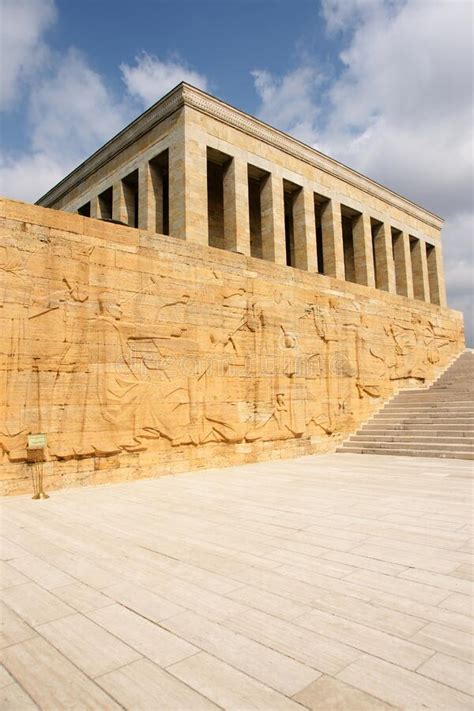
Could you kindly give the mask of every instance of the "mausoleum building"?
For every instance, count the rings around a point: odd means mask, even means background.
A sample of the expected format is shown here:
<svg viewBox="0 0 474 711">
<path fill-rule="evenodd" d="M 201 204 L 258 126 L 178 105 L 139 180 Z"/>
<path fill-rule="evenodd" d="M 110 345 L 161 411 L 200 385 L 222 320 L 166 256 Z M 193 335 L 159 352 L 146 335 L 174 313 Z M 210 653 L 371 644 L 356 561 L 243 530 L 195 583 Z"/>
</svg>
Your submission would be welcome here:
<svg viewBox="0 0 474 711">
<path fill-rule="evenodd" d="M 0 199 L 0 479 L 5 493 L 27 493 L 40 464 L 47 489 L 170 474 L 191 469 L 328 451 L 333 449 L 400 389 L 427 385 L 464 349 L 463 316 L 446 305 L 439 217 L 312 148 L 183 82 L 96 152 L 33 205 Z"/>
</svg>

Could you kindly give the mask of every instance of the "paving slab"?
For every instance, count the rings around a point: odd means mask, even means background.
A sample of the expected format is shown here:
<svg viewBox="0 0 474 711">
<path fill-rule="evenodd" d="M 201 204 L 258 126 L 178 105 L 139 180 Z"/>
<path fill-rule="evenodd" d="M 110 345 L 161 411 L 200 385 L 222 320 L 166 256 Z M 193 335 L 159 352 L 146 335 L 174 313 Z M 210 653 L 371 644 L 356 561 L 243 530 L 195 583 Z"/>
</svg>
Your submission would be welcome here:
<svg viewBox="0 0 474 711">
<path fill-rule="evenodd" d="M 472 709 L 473 648 L 472 461 L 339 453 L 202 471 L 119 484 L 61 490 L 42 502 L 23 496 L 1 500 L 0 585 L 2 700 L 3 708 L 148 709 L 164 707 L 178 711 L 220 708 L 239 711 L 290 709 Z"/>
</svg>

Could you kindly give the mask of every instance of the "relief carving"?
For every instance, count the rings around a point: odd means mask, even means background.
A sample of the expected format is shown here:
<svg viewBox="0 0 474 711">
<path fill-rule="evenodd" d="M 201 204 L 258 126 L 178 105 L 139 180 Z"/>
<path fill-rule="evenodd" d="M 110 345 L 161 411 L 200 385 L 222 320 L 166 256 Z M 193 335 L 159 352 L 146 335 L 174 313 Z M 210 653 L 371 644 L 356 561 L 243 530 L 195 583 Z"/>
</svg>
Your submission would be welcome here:
<svg viewBox="0 0 474 711">
<path fill-rule="evenodd" d="M 92 247 L 73 248 L 64 259 L 53 252 L 54 243 L 35 253 L 35 268 L 15 250 L 0 249 L 0 316 L 3 325 L 1 358 L 0 449 L 11 462 L 24 460 L 27 433 L 45 430 L 48 434 L 48 459 L 58 460 L 150 451 L 185 451 L 222 444 L 273 442 L 313 437 L 318 441 L 341 436 L 367 417 L 373 400 L 386 397 L 399 385 L 423 382 L 458 351 L 463 331 L 439 312 L 431 317 L 413 310 L 392 311 L 381 302 L 379 314 L 346 296 L 322 291 L 310 297 L 297 282 L 285 289 L 270 277 L 246 278 L 200 267 L 185 282 L 182 269 L 176 276 L 171 265 L 164 265 L 160 276 L 131 271 L 122 285 L 120 271 L 105 280 L 92 261 Z M 50 280 L 34 278 L 34 269 L 52 275 Z"/>
</svg>

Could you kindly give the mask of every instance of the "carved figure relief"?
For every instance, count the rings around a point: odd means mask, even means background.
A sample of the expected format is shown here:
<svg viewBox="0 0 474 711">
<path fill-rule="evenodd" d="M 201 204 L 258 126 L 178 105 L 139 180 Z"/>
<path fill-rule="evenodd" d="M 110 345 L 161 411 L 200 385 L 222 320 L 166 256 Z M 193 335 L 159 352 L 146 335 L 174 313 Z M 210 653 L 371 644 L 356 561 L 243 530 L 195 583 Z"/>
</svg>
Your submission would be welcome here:
<svg viewBox="0 0 474 711">
<path fill-rule="evenodd" d="M 287 288 L 267 275 L 256 279 L 199 267 L 196 272 L 174 271 L 173 264 L 157 261 L 154 275 L 131 270 L 122 284 L 120 271 L 108 266 L 106 287 L 101 286 L 101 273 L 94 263 L 92 247 L 71 247 L 63 252 L 52 241 L 42 244 L 31 265 L 15 250 L 0 248 L 0 314 L 3 346 L 0 352 L 0 449 L 11 462 L 24 460 L 27 433 L 45 430 L 48 434 L 48 458 L 58 460 L 150 451 L 169 451 L 245 443 L 244 447 L 293 439 L 336 437 L 353 427 L 356 419 L 366 417 L 373 400 L 387 396 L 405 382 L 422 382 L 458 350 L 462 331 L 439 312 L 433 317 L 411 310 L 371 312 L 367 306 L 323 290 L 311 296 L 296 282 Z M 35 269 L 52 278 L 35 280 Z"/>
</svg>

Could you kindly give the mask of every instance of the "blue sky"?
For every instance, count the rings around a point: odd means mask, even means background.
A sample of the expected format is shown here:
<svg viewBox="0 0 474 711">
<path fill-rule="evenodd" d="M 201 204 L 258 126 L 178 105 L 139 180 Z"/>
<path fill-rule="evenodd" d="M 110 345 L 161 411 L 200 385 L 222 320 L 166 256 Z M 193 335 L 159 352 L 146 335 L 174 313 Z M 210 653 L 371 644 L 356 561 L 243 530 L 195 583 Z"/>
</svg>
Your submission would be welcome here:
<svg viewBox="0 0 474 711">
<path fill-rule="evenodd" d="M 464 311 L 469 343 L 474 344 L 472 300 L 473 274 L 473 183 L 472 84 L 473 48 L 471 32 L 473 4 L 467 0 L 259 0 L 83 0 L 1 0 L 1 102 L 3 155 L 0 161 L 0 191 L 10 197 L 33 201 L 182 78 L 294 135 L 417 202 L 445 218 L 444 245 L 449 304 Z"/>
</svg>

